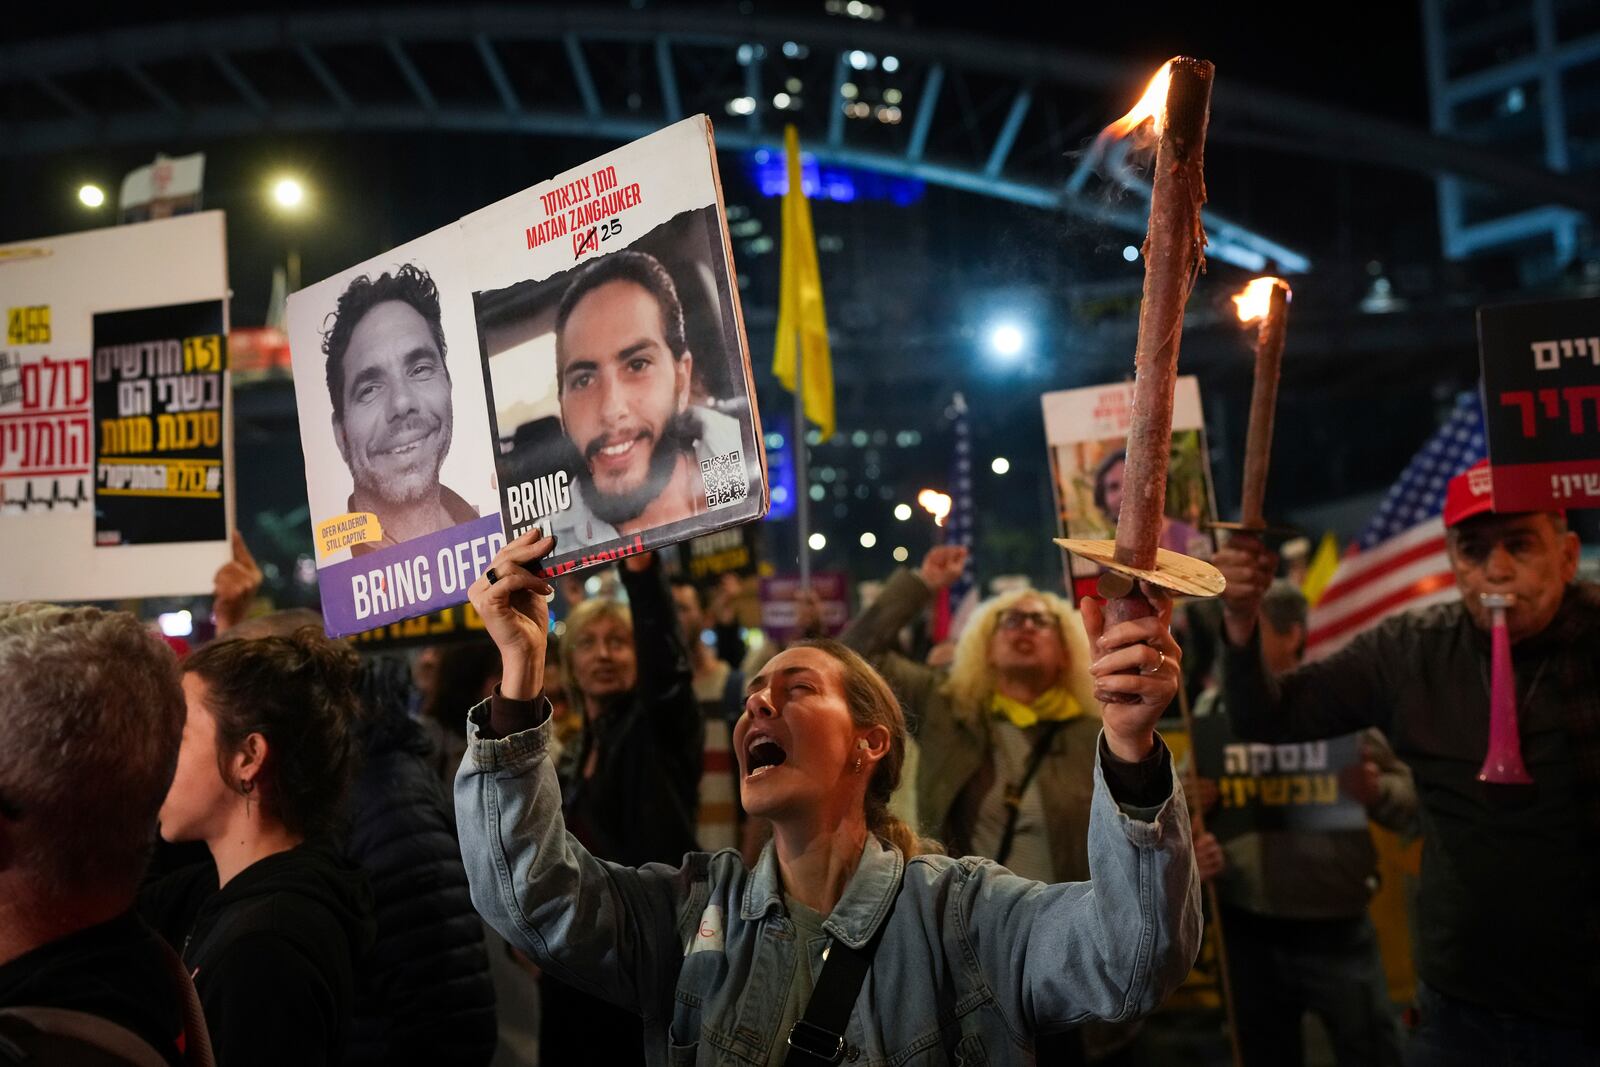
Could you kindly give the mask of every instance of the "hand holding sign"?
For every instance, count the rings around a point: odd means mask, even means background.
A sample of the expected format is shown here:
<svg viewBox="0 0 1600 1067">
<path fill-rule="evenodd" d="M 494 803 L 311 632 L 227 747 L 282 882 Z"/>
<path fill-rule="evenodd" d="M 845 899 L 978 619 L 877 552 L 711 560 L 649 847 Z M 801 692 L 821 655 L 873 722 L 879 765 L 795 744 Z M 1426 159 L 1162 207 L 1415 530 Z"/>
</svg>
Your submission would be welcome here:
<svg viewBox="0 0 1600 1067">
<path fill-rule="evenodd" d="M 534 700 L 543 690 L 544 663 L 549 621 L 548 599 L 554 589 L 538 571 L 540 562 L 555 548 L 555 539 L 536 528 L 504 546 L 495 556 L 489 568 L 469 586 L 468 596 L 501 654 L 503 669 L 500 693 L 509 700 Z"/>
</svg>

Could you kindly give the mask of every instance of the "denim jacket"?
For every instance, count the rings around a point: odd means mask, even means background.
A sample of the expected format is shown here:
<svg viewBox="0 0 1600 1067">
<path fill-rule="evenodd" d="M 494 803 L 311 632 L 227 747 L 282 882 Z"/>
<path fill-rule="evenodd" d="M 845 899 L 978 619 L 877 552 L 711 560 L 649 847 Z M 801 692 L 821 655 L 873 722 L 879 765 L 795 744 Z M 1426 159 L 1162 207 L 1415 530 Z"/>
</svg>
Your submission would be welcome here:
<svg viewBox="0 0 1600 1067">
<path fill-rule="evenodd" d="M 874 935 L 903 879 L 903 887 L 848 1026 L 846 1060 L 873 1065 L 1033 1063 L 1034 1034 L 1059 1030 L 1093 1019 L 1121 1020 L 1152 1011 L 1189 971 L 1201 940 L 1199 890 L 1182 791 L 1175 788 L 1157 809 L 1122 809 L 1113 800 L 1096 763 L 1089 852 L 1093 881 L 1049 885 L 1020 878 L 985 859 L 920 856 L 910 860 L 869 836 L 856 872 L 824 925 L 830 937 L 859 948 Z M 564 829 L 559 785 L 547 754 L 549 722 L 501 740 L 479 736 L 489 717 L 487 701 L 471 712 L 469 749 L 454 783 L 461 842 L 475 906 L 493 927 L 560 979 L 641 1014 L 649 1065 L 766 1065 L 773 1045 L 785 1042 L 780 1020 L 797 958 L 819 975 L 829 937 L 801 944 L 785 911 L 777 861 L 771 844 L 751 871 L 734 851 L 687 854 L 682 866 L 625 867 L 594 858 Z"/>
</svg>

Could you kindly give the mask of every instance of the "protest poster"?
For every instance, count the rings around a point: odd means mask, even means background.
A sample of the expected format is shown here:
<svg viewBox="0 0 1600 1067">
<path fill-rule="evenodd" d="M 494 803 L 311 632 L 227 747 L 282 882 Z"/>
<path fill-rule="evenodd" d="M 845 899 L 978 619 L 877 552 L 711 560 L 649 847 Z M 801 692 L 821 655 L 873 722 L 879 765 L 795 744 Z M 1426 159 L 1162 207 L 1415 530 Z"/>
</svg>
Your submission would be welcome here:
<svg viewBox="0 0 1600 1067">
<path fill-rule="evenodd" d="M 1066 538 L 1113 539 L 1122 498 L 1124 461 L 1132 407 L 1133 385 L 1131 381 L 1046 393 L 1041 398 L 1060 536 Z M 1216 548 L 1206 526 L 1215 519 L 1214 495 L 1197 380 L 1190 375 L 1178 378 L 1174 400 L 1171 460 L 1159 547 L 1208 560 Z M 1095 564 L 1079 556 L 1063 553 L 1070 583 L 1093 579 L 1099 572 Z"/>
<path fill-rule="evenodd" d="M 1247 833 L 1270 831 L 1322 831 L 1363 830 L 1368 826 L 1365 808 L 1348 792 L 1347 782 L 1361 763 L 1360 736 L 1353 734 L 1331 739 L 1275 745 L 1240 741 L 1232 735 L 1226 714 L 1199 715 L 1194 721 L 1191 743 L 1197 775 L 1217 782 L 1218 802 L 1205 816 L 1207 829 L 1223 841 Z"/>
<path fill-rule="evenodd" d="M 708 584 L 725 574 L 748 575 L 756 573 L 760 560 L 761 525 L 751 524 L 705 535 L 677 544 L 662 555 L 669 573 L 685 576 L 701 585 Z"/>
<path fill-rule="evenodd" d="M 329 634 L 353 634 L 463 603 L 467 589 L 504 543 L 486 405 L 458 230 L 448 226 L 293 294 L 288 299 L 288 329 L 323 614 Z"/>
<path fill-rule="evenodd" d="M 470 640 L 488 640 L 485 625 L 481 617 L 469 602 L 350 635 L 350 639 L 359 652 L 383 652 L 417 646 L 455 644 Z"/>
<path fill-rule="evenodd" d="M 509 539 L 536 525 L 558 536 L 545 570 L 555 574 L 709 533 L 761 517 L 767 506 L 765 457 L 708 119 L 686 120 L 463 219 L 464 242 L 472 251 L 477 324 L 495 432 L 506 532 Z"/>
<path fill-rule="evenodd" d="M 94 358 L 92 400 L 95 447 L 94 513 L 96 546 L 225 540 L 228 528 L 224 496 L 222 427 L 225 345 L 223 300 L 101 313 L 93 316 Z"/>
<path fill-rule="evenodd" d="M 0 347 L 0 515 L 7 551 L 0 555 L 0 583 L 8 597 L 59 600 L 192 595 L 209 592 L 216 569 L 229 559 L 233 504 L 230 404 L 226 346 L 228 289 L 223 215 L 211 212 L 0 246 L 0 304 L 7 329 Z"/>
<path fill-rule="evenodd" d="M 1490 306 L 1477 311 L 1483 395 L 1494 509 L 1503 512 L 1549 511 L 1600 507 L 1600 297 Z"/>
<path fill-rule="evenodd" d="M 761 609 L 761 626 L 769 639 L 780 645 L 805 635 L 807 631 L 819 629 L 824 635 L 832 636 L 841 632 L 850 618 L 849 603 L 849 575 L 839 572 L 812 573 L 808 590 L 798 576 L 768 576 L 759 579 L 758 586 Z"/>
<path fill-rule="evenodd" d="M 536 525 L 558 537 L 544 570 L 554 576 L 759 519 L 766 506 L 764 457 L 708 119 L 700 116 L 672 126 L 288 297 L 287 317 L 325 622 L 331 635 L 367 631 L 458 604 L 500 546 Z"/>
</svg>

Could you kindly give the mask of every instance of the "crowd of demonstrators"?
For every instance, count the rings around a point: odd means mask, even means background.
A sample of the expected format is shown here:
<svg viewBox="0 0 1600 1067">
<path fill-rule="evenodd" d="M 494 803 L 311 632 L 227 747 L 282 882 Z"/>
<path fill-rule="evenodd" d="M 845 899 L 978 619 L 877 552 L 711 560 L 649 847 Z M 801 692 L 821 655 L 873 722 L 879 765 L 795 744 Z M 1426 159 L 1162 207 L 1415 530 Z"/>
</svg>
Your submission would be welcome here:
<svg viewBox="0 0 1600 1067">
<path fill-rule="evenodd" d="M 1348 830 L 1260 830 L 1231 837 L 1222 848 L 1225 857 L 1216 876 L 1237 1043 L 1245 1067 L 1293 1067 L 1306 1062 L 1301 1020 L 1310 1012 L 1324 1024 L 1338 1067 L 1400 1067 L 1400 1030 L 1391 1003 L 1376 930 L 1367 910 L 1378 883 L 1377 856 L 1367 828 Z M 1372 820 L 1399 833 L 1415 828 L 1417 794 L 1410 770 L 1396 758 L 1380 731 L 1369 729 L 1361 735 L 1361 758 L 1344 782 Z M 1274 676 L 1293 670 L 1303 659 L 1307 629 L 1308 601 L 1295 585 L 1279 579 L 1261 599 L 1259 637 L 1264 668 Z M 1208 689 L 1195 707 L 1195 722 L 1211 725 L 1224 744 L 1231 739 L 1225 717 L 1230 710 L 1219 688 Z M 1217 802 L 1216 779 L 1224 768 L 1196 755 L 1197 780 L 1207 809 Z"/>
<path fill-rule="evenodd" d="M 454 1067 L 486 1067 L 497 1049 L 497 1001 L 481 922 L 472 905 L 454 828 L 453 810 L 433 763 L 433 744 L 421 724 L 406 713 L 411 691 L 406 663 L 394 657 L 373 657 L 364 661 L 360 680 L 361 714 L 358 733 L 363 761 L 350 793 L 346 854 L 368 875 L 373 893 L 377 937 L 359 968 L 347 1067 L 371 1067 L 408 1062 Z"/>
<path fill-rule="evenodd" d="M 771 634 L 763 634 L 763 641 L 748 646 L 740 665 L 742 674 L 747 678 L 752 677 L 779 652 L 801 641 L 828 638 L 832 633 L 825 618 L 823 602 L 817 590 L 808 585 L 803 585 L 793 593 L 792 606 L 794 621 L 792 627 L 785 628 L 787 635 L 784 640 L 774 640 Z"/>
<path fill-rule="evenodd" d="M 967 551 L 957 545 L 932 548 L 917 570 L 899 569 L 842 635 L 843 642 L 870 659 L 899 696 L 919 747 L 914 809 L 924 832 L 945 841 L 953 855 L 974 855 L 992 859 L 1022 877 L 1048 883 L 1085 881 L 1090 878 L 1090 844 L 1098 738 L 1102 727 L 1088 638 L 1080 614 L 1057 595 L 1026 588 L 1013 589 L 986 600 L 973 611 L 956 643 L 948 672 L 911 659 L 896 650 L 897 639 L 966 568 Z M 1047 1053 L 1052 1063 L 1107 1057 L 1132 1040 L 1133 1026 L 1096 1026 L 1050 1038 Z"/>
<path fill-rule="evenodd" d="M 171 780 L 184 727 L 184 700 L 172 651 L 130 614 L 20 602 L 0 609 L 0 828 L 0 1064 L 149 1063 L 149 1057 L 177 1067 L 208 1051 L 202 1020 L 185 1021 L 194 994 L 182 965 L 134 912 L 135 894 L 144 876 L 159 811 Z"/>
<path fill-rule="evenodd" d="M 1339 1064 L 1399 1064 L 1402 1044 L 1367 908 L 1376 887 L 1376 853 L 1367 830 L 1259 830 L 1220 842 L 1189 819 L 1216 802 L 1219 768 L 1201 762 L 1187 798 L 1154 724 L 1183 685 L 1207 684 L 1194 718 L 1239 740 L 1288 744 L 1359 733 L 1361 757 L 1343 783 L 1379 825 L 1422 835 L 1416 1027 L 1403 1053 L 1410 1067 L 1493 1061 L 1600 1063 L 1588 1001 L 1600 988 L 1600 588 L 1575 581 L 1578 547 L 1561 514 L 1496 514 L 1466 475 L 1451 484 L 1444 521 L 1461 601 L 1390 619 L 1321 661 L 1303 663 L 1308 607 L 1259 540 L 1236 535 L 1214 557 L 1229 586 L 1181 650 L 1164 599 L 1158 616 L 1104 630 L 1100 606 L 1017 587 L 979 604 L 937 666 L 904 652 L 902 640 L 966 566 L 965 549 L 943 545 L 891 577 L 834 643 L 813 590 L 796 597 L 799 638 L 747 648 L 732 610 L 737 578 L 705 595 L 645 554 L 618 566 L 624 594 L 574 601 L 557 655 L 539 563 L 553 543 L 532 533 L 507 545 L 470 590 L 488 636 L 430 652 L 424 685 L 404 662 L 328 640 L 310 611 L 247 619 L 262 577 L 242 540 L 217 576 L 213 615 L 219 638 L 180 661 L 130 615 L 27 604 L 0 607 L 0 985 L 0 1062 L 167 1062 L 356 1064 L 785 1063 L 805 1049 L 851 1061 L 1126 1062 L 1137 1024 L 1187 973 L 1199 943 L 1198 885 L 1215 881 L 1243 1063 L 1303 1064 L 1302 1017 L 1319 1016 Z M 1487 786 L 1476 779 L 1488 745 L 1491 594 L 1507 594 L 1523 752 L 1535 786 Z M 206 862 L 155 879 L 145 874 L 158 814 L 162 839 L 197 843 Z"/>
<path fill-rule="evenodd" d="M 1236 733 L 1253 740 L 1280 742 L 1332 737 L 1376 725 L 1414 772 L 1419 795 L 1423 843 L 1416 939 L 1418 1019 L 1405 1055 L 1415 1067 L 1468 1063 L 1593 1063 L 1600 1059 L 1593 1009 L 1600 958 L 1600 898 L 1595 879 L 1600 833 L 1600 587 L 1575 581 L 1579 545 L 1560 513 L 1498 513 L 1465 473 L 1448 486 L 1445 510 L 1446 543 L 1461 600 L 1388 619 L 1325 658 L 1275 676 L 1264 662 L 1258 617 L 1276 562 L 1255 538 L 1236 537 L 1215 559 L 1226 577 L 1224 694 Z M 1477 779 L 1489 744 L 1492 617 L 1485 594 L 1510 594 L 1515 600 L 1507 613 L 1522 750 L 1534 786 L 1487 785 Z"/>
<path fill-rule="evenodd" d="M 696 836 L 700 849 L 713 852 L 726 847 L 738 847 L 740 840 L 740 814 L 737 804 L 737 782 L 731 744 L 731 732 L 742 705 L 743 674 L 720 654 L 724 643 L 720 624 L 716 651 L 702 637 L 708 618 L 699 588 L 688 578 L 676 577 L 672 581 L 672 594 L 678 622 L 688 646 L 694 693 L 700 711 L 703 728 L 703 744 L 696 819 Z M 738 641 L 738 653 L 742 657 L 743 643 L 735 629 L 734 639 Z"/>
<path fill-rule="evenodd" d="M 356 655 L 308 627 L 288 636 L 212 642 L 182 663 L 186 711 L 176 769 L 159 814 L 160 832 L 167 841 L 203 841 L 213 861 L 168 876 L 141 891 L 140 910 L 177 950 L 194 976 L 220 1065 L 341 1063 L 354 1007 L 357 961 L 373 940 L 372 902 L 365 876 L 341 856 L 335 828 L 357 753 Z"/>
<path fill-rule="evenodd" d="M 653 555 L 629 557 L 619 567 L 628 603 L 606 597 L 587 598 L 567 615 L 563 644 L 567 689 L 572 705 L 583 713 L 581 731 L 564 745 L 560 783 L 565 821 L 589 853 L 626 866 L 675 862 L 694 849 L 702 757 L 701 716 L 695 693 L 690 656 L 663 573 Z M 573 982 L 570 972 L 545 967 L 541 982 L 543 991 L 541 1061 L 548 1064 L 640 1062 L 642 1031 L 639 1016 L 599 997 L 588 983 Z M 496 925 L 509 943 L 544 963 L 525 938 Z M 464 856 L 470 862 L 477 827 L 460 826 Z M 541 678 L 545 648 L 541 642 Z"/>
<path fill-rule="evenodd" d="M 425 649 L 416 659 L 428 662 L 429 677 L 421 698 L 419 715 L 434 743 L 434 765 L 440 781 L 446 783 L 452 780 L 466 748 L 465 719 L 458 712 L 463 703 L 469 706 L 487 697 L 499 681 L 499 661 L 491 642 L 479 639 L 434 649 Z"/>
<path fill-rule="evenodd" d="M 411 702 L 418 709 L 419 727 L 429 740 L 425 759 L 435 782 L 426 789 L 430 809 L 439 790 L 445 790 L 440 804 L 450 832 L 447 857 L 443 838 L 430 834 L 435 847 L 432 858 L 453 888 L 466 885 L 466 874 L 461 866 L 461 848 L 456 841 L 456 809 L 448 791 L 467 746 L 466 717 L 458 711 L 486 698 L 499 682 L 499 656 L 489 638 L 470 638 L 450 646 L 424 646 L 411 657 Z M 473 908 L 469 896 L 464 902 L 451 890 L 450 915 L 469 914 L 478 932 L 465 940 L 481 942 L 492 989 L 478 1005 L 493 1015 L 493 1055 L 492 1067 L 538 1067 L 542 1014 L 539 996 L 539 969 L 485 923 Z M 443 973 L 418 961 L 419 966 L 408 966 L 408 974 L 423 982 L 446 982 L 450 987 L 435 996 L 434 1014 L 466 1000 L 462 969 L 448 969 Z M 412 801 L 425 793 L 420 784 L 406 790 Z M 441 947 L 436 931 L 428 931 L 429 944 Z"/>
<path fill-rule="evenodd" d="M 815 1051 L 813 1062 L 895 1062 L 933 1050 L 947 1060 L 1027 1061 L 1039 1036 L 1095 1018 L 1124 1019 L 1151 1010 L 1187 974 L 1197 949 L 1200 921 L 1185 802 L 1154 724 L 1177 690 L 1179 653 L 1167 627 L 1171 610 L 1102 632 L 1098 607 L 1086 611 L 1097 693 L 1132 700 L 1101 707 L 1103 731 L 1092 770 L 1095 792 L 1087 833 L 1094 881 L 1047 884 L 1020 877 L 981 859 L 943 857 L 887 811 L 901 768 L 907 730 L 898 699 L 880 674 L 842 644 L 816 639 L 785 649 L 749 680 L 735 738 L 745 809 L 772 822 L 774 835 L 752 870 L 732 851 L 686 854 L 672 864 L 631 865 L 598 858 L 564 817 L 561 785 L 549 757 L 550 709 L 541 697 L 550 585 L 536 570 L 554 542 L 533 531 L 505 546 L 469 593 L 504 659 L 500 690 L 471 711 L 469 752 L 456 781 L 458 819 L 475 903 L 497 928 L 555 974 L 642 1017 L 650 1063 L 791 1062 L 791 1044 Z"/>
</svg>

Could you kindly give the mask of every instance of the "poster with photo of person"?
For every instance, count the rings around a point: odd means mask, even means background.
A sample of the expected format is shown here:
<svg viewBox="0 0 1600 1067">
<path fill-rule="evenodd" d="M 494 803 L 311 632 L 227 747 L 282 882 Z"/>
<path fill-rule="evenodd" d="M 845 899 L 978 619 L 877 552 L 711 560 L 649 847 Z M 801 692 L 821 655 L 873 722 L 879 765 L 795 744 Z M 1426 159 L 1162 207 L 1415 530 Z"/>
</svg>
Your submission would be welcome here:
<svg viewBox="0 0 1600 1067">
<path fill-rule="evenodd" d="M 466 589 L 503 543 L 489 426 L 469 293 L 461 267 L 460 234 L 450 225 L 289 296 L 288 329 L 323 612 L 329 633 L 346 635 L 433 612 L 466 600 Z"/>
<path fill-rule="evenodd" d="M 757 520 L 767 508 L 765 460 L 708 119 L 690 118 L 290 296 L 288 325 L 325 624 L 332 635 L 367 631 L 459 604 L 500 546 L 537 525 L 559 539 L 544 569 L 556 575 Z"/>
<path fill-rule="evenodd" d="M 1120 382 L 1043 394 L 1041 399 L 1061 538 L 1114 539 L 1123 495 L 1127 434 L 1132 412 L 1133 382 Z M 1172 449 L 1159 547 L 1209 561 L 1216 544 L 1207 527 L 1215 518 L 1215 503 L 1197 378 L 1179 377 L 1174 398 Z M 1099 573 L 1095 563 L 1063 552 L 1070 583 L 1093 578 Z"/>
<path fill-rule="evenodd" d="M 709 122 L 699 117 L 681 122 L 462 220 L 464 242 L 471 248 L 476 318 L 496 436 L 506 532 L 511 539 L 537 525 L 558 538 L 545 569 L 556 573 L 671 544 L 761 517 L 767 509 L 765 460 Z"/>
</svg>

